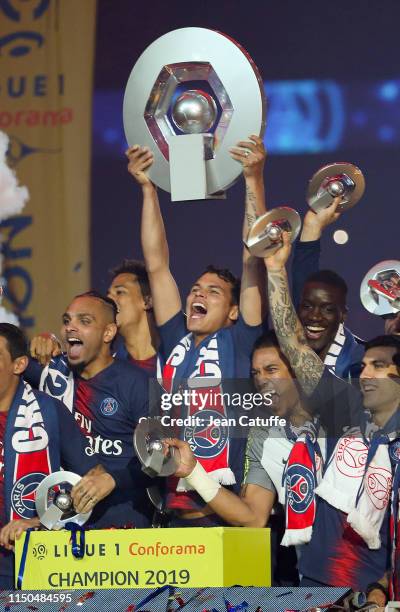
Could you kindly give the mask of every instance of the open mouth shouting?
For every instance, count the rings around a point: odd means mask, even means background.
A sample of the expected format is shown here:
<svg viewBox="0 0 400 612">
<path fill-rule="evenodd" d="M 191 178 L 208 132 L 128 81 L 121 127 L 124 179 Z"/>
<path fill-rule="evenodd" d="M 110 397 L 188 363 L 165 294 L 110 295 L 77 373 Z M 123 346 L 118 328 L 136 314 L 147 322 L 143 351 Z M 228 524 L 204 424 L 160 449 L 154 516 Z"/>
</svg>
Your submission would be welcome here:
<svg viewBox="0 0 400 612">
<path fill-rule="evenodd" d="M 190 318 L 193 320 L 200 320 L 204 318 L 206 316 L 207 312 L 207 308 L 205 304 L 201 302 L 197 301 L 192 303 L 190 310 Z"/>
<path fill-rule="evenodd" d="M 72 361 L 78 360 L 80 359 L 83 347 L 83 342 L 78 337 L 74 336 L 70 336 L 66 338 L 67 351 L 68 359 Z"/>
</svg>

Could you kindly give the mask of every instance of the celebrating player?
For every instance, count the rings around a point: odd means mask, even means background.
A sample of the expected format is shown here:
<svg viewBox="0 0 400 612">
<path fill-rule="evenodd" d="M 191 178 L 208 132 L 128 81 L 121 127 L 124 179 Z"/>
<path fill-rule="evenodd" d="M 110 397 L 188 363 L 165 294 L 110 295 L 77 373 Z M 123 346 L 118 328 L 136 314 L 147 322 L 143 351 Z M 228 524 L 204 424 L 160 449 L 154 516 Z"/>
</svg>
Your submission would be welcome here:
<svg viewBox="0 0 400 612">
<path fill-rule="evenodd" d="M 400 343 L 395 335 L 380 337 L 366 344 L 366 351 L 362 361 L 361 386 L 364 406 L 368 411 L 367 415 L 362 411 L 363 407 L 357 398 L 357 392 L 348 385 L 347 398 L 341 391 L 343 383 L 328 370 L 315 352 L 308 346 L 304 330 L 294 310 L 289 293 L 285 264 L 290 252 L 289 236 L 285 233 L 283 247 L 272 257 L 264 261 L 268 270 L 268 291 L 271 315 L 280 345 L 305 393 L 310 395 L 331 426 L 336 426 L 339 435 L 338 421 L 343 423 L 343 417 L 353 414 L 357 426 L 339 439 L 328 463 L 322 483 L 316 491 L 318 495 L 317 511 L 310 543 L 304 548 L 300 560 L 299 570 L 303 577 L 301 585 L 350 586 L 355 589 L 365 589 L 368 584 L 381 578 L 389 568 L 389 505 L 392 475 L 398 468 L 398 458 L 395 450 L 398 444 L 400 390 L 397 365 L 400 351 Z M 330 417 L 326 408 L 327 398 L 333 398 L 337 405 Z"/>
<path fill-rule="evenodd" d="M 154 318 L 151 292 L 147 272 L 143 263 L 139 261 L 126 260 L 113 271 L 113 277 L 107 295 L 116 302 L 118 309 L 117 319 L 118 331 L 122 341 L 117 344 L 116 357 L 120 359 L 126 358 L 139 367 L 144 369 L 151 376 L 156 376 L 157 351 L 159 344 L 159 339 Z"/>
<path fill-rule="evenodd" d="M 163 374 L 163 387 L 171 392 L 183 379 L 208 378 L 215 390 L 219 389 L 220 381 L 241 377 L 248 378 L 251 350 L 260 330 L 263 291 L 259 288 L 262 281 L 259 263 L 245 251 L 243 261 L 242 287 L 230 272 L 210 266 L 196 280 L 186 300 L 186 321 L 177 287 L 170 271 L 168 246 L 156 190 L 145 171 L 153 162 L 153 155 L 147 147 L 133 146 L 127 153 L 129 161 L 128 170 L 143 189 L 143 204 L 141 234 L 144 257 L 150 283 L 156 322 L 159 327 L 164 365 Z M 265 211 L 263 176 L 265 153 L 262 141 L 258 136 L 251 136 L 249 141 L 241 142 L 231 151 L 232 157 L 242 164 L 246 185 L 246 215 L 243 231 L 246 236 L 250 227 L 257 217 Z M 198 447 L 196 451 L 207 468 L 218 479 L 225 483 L 238 486 L 241 480 L 244 451 L 244 439 L 212 440 L 211 452 L 204 452 Z M 173 524 L 214 524 L 213 511 L 205 506 L 194 492 L 176 490 L 177 482 L 170 481 L 168 507 L 177 513 L 177 521 Z M 219 417 L 226 415 L 226 406 L 222 404 L 216 408 Z M 187 406 L 188 416 L 195 414 L 194 406 Z"/>
<path fill-rule="evenodd" d="M 93 518 L 97 527 L 148 526 L 150 512 L 144 487 L 150 482 L 144 476 L 137 459 L 133 455 L 132 434 L 140 418 L 148 415 L 148 377 L 143 371 L 127 361 L 113 358 L 111 346 L 117 331 L 116 319 L 117 309 L 114 301 L 95 292 L 89 292 L 75 297 L 63 315 L 61 333 L 62 340 L 66 347 L 66 354 L 55 357 L 44 370 L 31 362 L 27 371 L 27 380 L 47 393 L 62 400 L 73 413 L 89 443 L 88 454 L 97 455 L 99 460 L 116 475 L 118 489 L 106 500 L 97 506 Z"/>
<path fill-rule="evenodd" d="M 295 245 L 292 269 L 294 303 L 300 320 L 304 328 L 306 341 L 326 365 L 333 369 L 337 375 L 345 378 L 358 377 L 360 370 L 360 364 L 363 353 L 363 348 L 358 339 L 344 325 L 347 314 L 346 300 L 347 296 L 347 286 L 344 280 L 335 272 L 328 270 L 319 270 L 320 246 L 320 238 L 324 229 L 337 220 L 341 213 L 336 211 L 342 199 L 338 197 L 330 206 L 317 212 L 310 209 L 305 216 L 300 239 Z"/>
<path fill-rule="evenodd" d="M 87 442 L 72 416 L 61 402 L 43 393 L 33 390 L 22 378 L 28 363 L 28 347 L 23 333 L 16 326 L 6 323 L 0 323 L 0 474 L 0 589 L 10 589 L 14 587 L 13 554 L 14 542 L 26 529 L 39 526 L 39 520 L 36 514 L 34 499 L 35 490 L 45 476 L 62 467 L 73 472 L 87 475 L 71 490 L 77 512 L 87 512 L 93 509 L 94 505 L 109 494 L 115 488 L 115 480 L 99 465 L 96 457 L 85 452 Z"/>
</svg>

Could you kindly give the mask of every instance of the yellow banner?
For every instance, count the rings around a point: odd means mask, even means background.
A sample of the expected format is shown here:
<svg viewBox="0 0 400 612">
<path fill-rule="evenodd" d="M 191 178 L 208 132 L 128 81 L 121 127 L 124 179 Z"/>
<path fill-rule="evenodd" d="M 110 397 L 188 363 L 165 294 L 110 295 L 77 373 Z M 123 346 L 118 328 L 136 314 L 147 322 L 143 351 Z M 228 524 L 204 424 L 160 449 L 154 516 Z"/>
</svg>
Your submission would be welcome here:
<svg viewBox="0 0 400 612">
<path fill-rule="evenodd" d="M 86 532 L 85 555 L 81 560 L 72 555 L 70 532 L 31 532 L 22 585 L 23 589 L 60 589 L 155 588 L 166 585 L 182 587 L 220 587 L 236 585 L 262 587 L 271 586 L 270 547 L 270 529 L 228 528 L 209 528 L 117 530 L 91 531 Z M 16 543 L 16 561 L 15 572 L 18 576 L 23 545 L 23 538 Z"/>
<path fill-rule="evenodd" d="M 27 331 L 59 330 L 61 315 L 72 296 L 87 289 L 89 284 L 89 219 L 91 116 L 96 0 L 3 0 L 0 4 L 0 129 L 10 136 L 9 162 L 16 170 L 20 183 L 27 186 L 31 199 L 22 214 L 4 221 L 0 228 L 2 234 L 7 298 L 5 306 L 14 311 Z"/>
</svg>

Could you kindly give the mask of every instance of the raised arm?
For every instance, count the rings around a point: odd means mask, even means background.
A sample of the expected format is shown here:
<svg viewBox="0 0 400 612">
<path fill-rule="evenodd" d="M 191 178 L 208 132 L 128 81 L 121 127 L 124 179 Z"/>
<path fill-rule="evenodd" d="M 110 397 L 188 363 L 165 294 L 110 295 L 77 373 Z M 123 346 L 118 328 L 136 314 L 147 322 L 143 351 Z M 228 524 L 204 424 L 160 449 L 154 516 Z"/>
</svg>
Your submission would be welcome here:
<svg viewBox="0 0 400 612">
<path fill-rule="evenodd" d="M 288 279 L 285 266 L 290 254 L 291 249 L 289 235 L 284 231 L 283 236 L 283 247 L 273 256 L 264 260 L 268 273 L 268 292 L 270 313 L 278 340 L 282 351 L 289 361 L 299 383 L 306 394 L 311 395 L 321 378 L 324 370 L 324 365 L 316 353 L 308 346 L 303 328 L 297 316 L 289 292 Z"/>
<path fill-rule="evenodd" d="M 299 241 L 295 243 L 292 265 L 292 276 L 293 302 L 296 310 L 299 306 L 304 285 L 308 277 L 319 270 L 320 255 L 321 251 L 320 240 L 323 231 L 340 217 L 341 213 L 336 211 L 341 201 L 341 198 L 335 198 L 331 206 L 316 212 L 309 209 L 304 218 L 303 225 Z"/>
<path fill-rule="evenodd" d="M 168 445 L 178 448 L 180 452 L 180 464 L 175 475 L 186 479 L 187 483 L 197 492 L 214 512 L 220 516 L 228 523 L 235 526 L 254 527 L 264 527 L 268 521 L 276 496 L 274 492 L 254 484 L 245 484 L 242 488 L 240 497 L 217 483 L 196 460 L 187 442 L 174 438 L 167 441 Z"/>
<path fill-rule="evenodd" d="M 266 212 L 264 181 L 263 175 L 266 153 L 262 139 L 255 135 L 251 135 L 248 141 L 240 141 L 236 147 L 231 149 L 231 157 L 243 164 L 243 171 L 246 187 L 245 212 L 243 226 L 243 240 L 246 240 L 249 230 L 257 218 Z M 249 251 L 244 247 L 243 254 L 243 263 L 241 284 L 240 309 L 243 318 L 248 325 L 259 325 L 266 312 L 265 289 L 265 274 L 261 260 L 250 255 Z"/>
<path fill-rule="evenodd" d="M 128 170 L 142 189 L 143 197 L 143 202 L 141 226 L 141 239 L 143 253 L 151 290 L 154 313 L 157 325 L 162 325 L 170 319 L 181 310 L 181 301 L 178 289 L 169 267 L 169 250 L 156 188 L 145 172 L 153 162 L 153 155 L 149 148 L 135 145 L 126 152 L 129 161 Z"/>
</svg>

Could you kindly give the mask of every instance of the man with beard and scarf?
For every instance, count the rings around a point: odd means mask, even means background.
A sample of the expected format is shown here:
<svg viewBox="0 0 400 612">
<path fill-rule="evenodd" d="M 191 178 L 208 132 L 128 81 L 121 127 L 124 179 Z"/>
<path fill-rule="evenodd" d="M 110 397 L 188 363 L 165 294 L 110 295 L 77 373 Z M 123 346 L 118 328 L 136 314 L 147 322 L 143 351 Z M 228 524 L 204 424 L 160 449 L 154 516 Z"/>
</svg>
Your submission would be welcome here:
<svg viewBox="0 0 400 612">
<path fill-rule="evenodd" d="M 43 393 L 34 390 L 22 378 L 28 363 L 28 348 L 26 338 L 20 329 L 8 323 L 0 323 L 0 589 L 13 589 L 14 557 L 13 553 L 15 542 L 27 529 L 39 527 L 40 522 L 35 509 L 34 496 L 36 488 L 47 475 L 63 468 L 79 474 L 87 474 L 71 491 L 77 512 L 87 512 L 93 509 L 94 505 L 114 489 L 116 481 L 99 465 L 96 456 L 88 456 L 85 452 L 87 442 L 72 416 L 59 401 Z"/>
<path fill-rule="evenodd" d="M 360 340 L 349 331 L 344 325 L 347 315 L 347 284 L 336 272 L 329 270 L 319 270 L 320 248 L 320 240 L 323 230 L 338 219 L 341 213 L 336 211 L 342 199 L 338 197 L 330 206 L 317 212 L 310 210 L 305 215 L 300 238 L 295 245 L 292 265 L 293 301 L 300 320 L 304 328 L 307 343 L 319 356 L 323 362 L 339 376 L 346 379 L 357 378 L 360 371 L 360 364 L 363 353 L 363 347 Z"/>
<path fill-rule="evenodd" d="M 390 498 L 392 490 L 392 478 L 398 478 L 398 455 L 400 420 L 400 387 L 397 380 L 398 373 L 397 362 L 400 352 L 400 342 L 396 336 L 379 337 L 367 343 L 360 376 L 361 396 L 356 390 L 333 374 L 308 345 L 305 333 L 291 302 L 285 265 L 290 253 L 289 235 L 284 232 L 282 249 L 265 262 L 268 273 L 268 292 L 271 315 L 281 348 L 289 362 L 303 390 L 309 397 L 309 404 L 327 426 L 328 435 L 339 438 L 333 451 L 328 453 L 323 479 L 317 490 L 317 509 L 310 542 L 304 548 L 300 559 L 299 570 L 303 577 L 300 586 L 347 586 L 357 590 L 365 590 L 369 583 L 379 580 L 390 567 Z M 355 427 L 342 434 L 343 426 L 350 423 Z"/>
<path fill-rule="evenodd" d="M 142 370 L 127 361 L 115 359 L 111 347 L 117 330 L 116 319 L 117 309 L 114 301 L 94 291 L 74 297 L 62 317 L 61 339 L 66 348 L 66 353 L 53 358 L 45 368 L 31 360 L 26 374 L 27 381 L 52 396 L 62 400 L 72 413 L 89 442 L 88 455 L 98 455 L 99 461 L 112 471 L 118 487 L 109 498 L 97 505 L 93 517 L 95 527 L 148 527 L 151 513 L 145 490 L 150 481 L 141 471 L 138 459 L 134 456 L 132 434 L 140 418 L 148 416 L 148 377 Z"/>
<path fill-rule="evenodd" d="M 298 544 L 304 541 L 305 530 L 304 525 L 297 525 L 291 520 L 286 520 L 290 509 L 287 503 L 285 482 L 287 471 L 291 464 L 300 459 L 311 464 L 315 461 L 315 482 L 320 479 L 323 457 L 325 453 L 325 439 L 315 440 L 319 421 L 313 420 L 307 409 L 307 404 L 296 383 L 290 365 L 281 351 L 275 333 L 271 330 L 259 338 L 254 345 L 251 370 L 255 388 L 258 393 L 269 395 L 271 403 L 262 409 L 264 413 L 270 413 L 286 420 L 286 426 L 280 427 L 257 426 L 250 429 L 246 451 L 244 480 L 239 496 L 219 485 L 206 474 L 194 456 L 187 442 L 176 439 L 168 439 L 168 445 L 179 448 L 181 461 L 176 475 L 184 479 L 205 499 L 216 514 L 223 518 L 226 523 L 237 526 L 260 527 L 267 525 L 271 528 L 273 580 L 274 585 L 295 585 L 299 582 L 296 567 L 297 562 L 294 550 L 285 548 L 293 543 Z M 284 549 L 278 545 L 283 536 Z"/>
<path fill-rule="evenodd" d="M 154 312 L 161 340 L 160 355 L 163 362 L 162 378 L 165 391 L 173 393 L 183 384 L 196 390 L 196 400 L 206 393 L 221 397 L 221 383 L 225 391 L 230 380 L 249 377 L 251 349 L 261 331 L 263 292 L 260 288 L 263 283 L 263 273 L 258 260 L 245 251 L 243 257 L 242 286 L 230 271 L 210 266 L 195 280 L 186 301 L 186 317 L 182 311 L 181 297 L 169 267 L 169 250 L 156 189 L 145 172 L 153 162 L 153 154 L 148 148 L 136 145 L 127 151 L 128 170 L 142 189 L 143 197 L 141 229 L 142 247 L 152 295 Z M 242 480 L 245 438 L 235 437 L 221 427 L 219 439 L 210 438 L 205 446 L 200 444 L 204 428 L 195 429 L 187 427 L 181 435 L 191 437 L 197 453 L 204 466 L 219 482 L 238 488 Z M 265 152 L 262 139 L 252 134 L 248 141 L 241 142 L 231 150 L 232 157 L 242 164 L 246 187 L 246 210 L 243 233 L 247 237 L 249 229 L 259 215 L 265 211 L 263 175 Z M 167 507 L 175 512 L 172 526 L 205 526 L 218 524 L 218 518 L 193 491 L 188 491 L 185 484 L 171 477 L 168 481 Z M 214 403 L 199 415 L 211 412 L 222 417 L 231 409 L 222 402 Z M 184 406 L 185 416 L 195 416 L 197 402 L 192 401 L 189 406 Z"/>
</svg>

